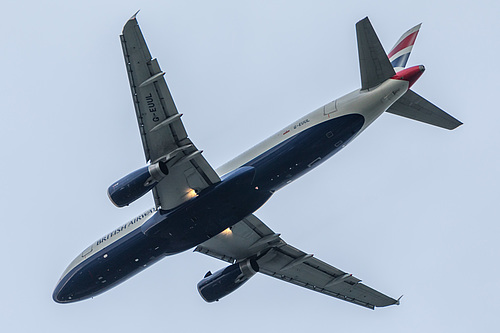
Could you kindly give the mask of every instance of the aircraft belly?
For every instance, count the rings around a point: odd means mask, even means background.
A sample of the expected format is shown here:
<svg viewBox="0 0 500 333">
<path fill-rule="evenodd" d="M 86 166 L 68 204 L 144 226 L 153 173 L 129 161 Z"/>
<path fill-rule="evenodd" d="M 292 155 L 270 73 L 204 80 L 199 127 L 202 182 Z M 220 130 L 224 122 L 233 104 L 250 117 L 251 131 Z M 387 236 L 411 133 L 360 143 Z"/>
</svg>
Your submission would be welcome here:
<svg viewBox="0 0 500 333">
<path fill-rule="evenodd" d="M 178 252 L 186 250 L 201 243 L 225 230 L 256 210 L 268 200 L 273 193 L 260 189 L 254 185 L 255 168 L 246 166 L 238 169 L 223 178 L 221 182 L 199 193 L 197 197 L 173 210 L 159 214 L 164 216 L 164 220 L 160 222 L 152 220 L 142 226 L 143 231 L 146 235 L 165 239 L 169 244 L 171 251 Z"/>
<path fill-rule="evenodd" d="M 348 101 L 339 100 L 339 115 L 331 119 L 317 123 L 280 143 L 251 160 L 241 167 L 225 175 L 221 182 L 202 191 L 194 198 L 169 211 L 161 211 L 156 213 L 138 228 L 118 241 L 111 244 L 81 263 L 65 276 L 53 298 L 60 302 L 70 302 L 95 296 L 124 281 L 165 256 L 181 252 L 193 247 L 213 237 L 255 211 L 269 199 L 273 192 L 283 187 L 314 168 L 342 149 L 379 116 L 392 101 L 384 97 L 389 94 L 393 94 L 395 100 L 400 97 L 392 93 L 393 89 L 381 89 L 381 93 L 368 92 L 366 96 Z M 381 102 L 374 104 L 374 98 Z"/>
</svg>

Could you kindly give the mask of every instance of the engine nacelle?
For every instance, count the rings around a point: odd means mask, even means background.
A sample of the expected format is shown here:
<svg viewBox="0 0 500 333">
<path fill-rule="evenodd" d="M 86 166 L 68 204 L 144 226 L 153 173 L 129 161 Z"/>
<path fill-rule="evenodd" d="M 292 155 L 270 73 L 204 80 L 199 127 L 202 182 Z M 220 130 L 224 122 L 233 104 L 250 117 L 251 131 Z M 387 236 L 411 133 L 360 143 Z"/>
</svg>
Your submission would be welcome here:
<svg viewBox="0 0 500 333">
<path fill-rule="evenodd" d="M 197 289 L 204 300 L 208 302 L 218 301 L 218 300 L 234 291 L 242 285 L 260 269 L 257 263 L 254 259 L 248 259 L 246 261 L 234 264 L 230 266 L 220 270 L 213 274 L 209 271 L 205 276 L 197 285 Z"/>
<path fill-rule="evenodd" d="M 144 195 L 156 186 L 168 173 L 168 169 L 164 162 L 160 162 L 144 167 L 133 172 L 122 178 L 109 187 L 107 192 L 110 199 L 113 204 L 118 207 L 122 207 L 127 206 Z"/>
</svg>

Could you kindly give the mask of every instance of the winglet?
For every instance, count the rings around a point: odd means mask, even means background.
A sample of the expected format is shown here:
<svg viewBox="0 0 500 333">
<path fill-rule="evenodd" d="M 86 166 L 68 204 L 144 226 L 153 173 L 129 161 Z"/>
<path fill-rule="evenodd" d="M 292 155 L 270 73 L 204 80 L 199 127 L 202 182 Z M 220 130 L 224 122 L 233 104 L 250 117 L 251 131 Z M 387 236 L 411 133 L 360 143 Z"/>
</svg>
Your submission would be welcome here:
<svg viewBox="0 0 500 333">
<path fill-rule="evenodd" d="M 135 14 L 128 20 L 132 20 L 136 19 L 137 14 L 140 12 L 140 9 L 136 11 Z"/>
<path fill-rule="evenodd" d="M 396 305 L 398 305 L 399 307 L 400 303 L 401 298 L 405 295 L 401 295 L 398 299 L 397 298 Z"/>
</svg>

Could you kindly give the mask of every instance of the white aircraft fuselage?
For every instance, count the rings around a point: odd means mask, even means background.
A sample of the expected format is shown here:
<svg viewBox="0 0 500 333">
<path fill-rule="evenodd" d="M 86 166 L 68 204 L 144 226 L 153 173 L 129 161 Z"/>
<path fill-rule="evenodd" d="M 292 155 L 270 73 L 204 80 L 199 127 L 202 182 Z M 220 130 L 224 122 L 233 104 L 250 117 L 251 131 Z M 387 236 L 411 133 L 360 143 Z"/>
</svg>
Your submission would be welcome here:
<svg viewBox="0 0 500 333">
<path fill-rule="evenodd" d="M 179 206 L 169 211 L 151 209 L 96 241 L 73 260 L 63 273 L 53 293 L 53 299 L 60 303 L 74 302 L 95 296 L 117 285 L 163 258 L 189 249 L 222 232 L 262 206 L 275 192 L 311 170 L 338 152 L 362 132 L 394 103 L 409 90 L 410 82 L 400 78 L 392 78 L 369 90 L 356 90 L 304 116 L 257 145 L 217 169 L 221 182 L 210 186 Z"/>
</svg>

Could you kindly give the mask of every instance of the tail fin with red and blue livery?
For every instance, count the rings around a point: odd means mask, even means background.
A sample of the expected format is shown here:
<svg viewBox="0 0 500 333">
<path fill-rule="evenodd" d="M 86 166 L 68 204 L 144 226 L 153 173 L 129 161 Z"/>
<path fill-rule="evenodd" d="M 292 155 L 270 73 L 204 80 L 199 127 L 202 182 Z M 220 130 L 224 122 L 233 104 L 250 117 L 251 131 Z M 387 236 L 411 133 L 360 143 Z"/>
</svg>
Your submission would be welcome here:
<svg viewBox="0 0 500 333">
<path fill-rule="evenodd" d="M 397 72 L 405 68 L 414 44 L 420 28 L 422 24 L 418 24 L 418 25 L 409 30 L 402 35 L 388 54 L 389 60 L 394 68 L 395 71 Z"/>
</svg>

